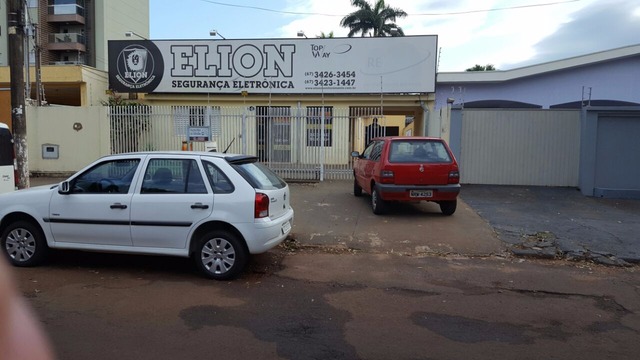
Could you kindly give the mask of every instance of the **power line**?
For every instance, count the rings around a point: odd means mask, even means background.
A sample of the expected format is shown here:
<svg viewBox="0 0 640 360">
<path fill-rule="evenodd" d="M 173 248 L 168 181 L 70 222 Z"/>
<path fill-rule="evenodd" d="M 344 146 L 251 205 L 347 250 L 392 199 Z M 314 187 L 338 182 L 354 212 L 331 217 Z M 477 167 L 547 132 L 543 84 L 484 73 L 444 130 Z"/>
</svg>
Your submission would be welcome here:
<svg viewBox="0 0 640 360">
<path fill-rule="evenodd" d="M 513 6 L 498 8 L 471 10 L 453 12 L 431 13 L 417 13 L 413 14 L 409 13 L 408 16 L 441 16 L 460 15 L 487 12 L 502 11 L 529 8 L 550 6 L 559 5 L 582 1 L 583 0 L 567 0 L 563 1 L 558 1 L 540 4 L 536 4 Z M 209 0 L 200 0 L 200 1 L 217 5 L 230 7 L 256 10 L 275 13 L 291 15 L 308 15 L 334 17 L 343 17 L 347 14 L 331 14 L 311 12 L 301 12 L 278 10 L 255 6 L 233 4 Z"/>
</svg>

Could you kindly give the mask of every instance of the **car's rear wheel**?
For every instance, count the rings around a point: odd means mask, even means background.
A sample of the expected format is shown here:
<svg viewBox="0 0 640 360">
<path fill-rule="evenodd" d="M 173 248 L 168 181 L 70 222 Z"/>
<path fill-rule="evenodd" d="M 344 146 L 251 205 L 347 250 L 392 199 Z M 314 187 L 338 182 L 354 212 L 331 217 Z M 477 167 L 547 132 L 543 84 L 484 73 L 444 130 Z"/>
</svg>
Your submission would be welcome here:
<svg viewBox="0 0 640 360">
<path fill-rule="evenodd" d="M 362 196 L 362 194 L 363 190 L 361 186 L 359 186 L 356 179 L 354 179 L 354 185 L 353 193 L 354 191 L 354 196 L 358 197 Z"/>
<path fill-rule="evenodd" d="M 374 186 L 372 190 L 371 198 L 371 202 L 372 210 L 374 214 L 379 215 L 383 214 L 386 212 L 387 204 L 380 196 L 379 191 L 377 186 Z"/>
<path fill-rule="evenodd" d="M 227 280 L 236 277 L 244 268 L 247 262 L 248 256 L 248 252 L 238 237 L 228 231 L 220 230 L 213 230 L 205 234 L 198 239 L 197 245 L 194 253 L 193 258 L 199 270 L 207 277 L 218 280 Z"/>
<path fill-rule="evenodd" d="M 28 221 L 18 221 L 9 225 L 3 233 L 0 241 L 2 249 L 10 262 L 15 266 L 24 267 L 34 266 L 40 263 L 45 258 L 48 248 L 44 235 L 38 225 Z"/>
<path fill-rule="evenodd" d="M 443 201 L 439 202 L 440 208 L 442 213 L 445 215 L 449 216 L 453 214 L 456 210 L 457 206 L 457 200 L 453 200 L 451 201 Z"/>
</svg>

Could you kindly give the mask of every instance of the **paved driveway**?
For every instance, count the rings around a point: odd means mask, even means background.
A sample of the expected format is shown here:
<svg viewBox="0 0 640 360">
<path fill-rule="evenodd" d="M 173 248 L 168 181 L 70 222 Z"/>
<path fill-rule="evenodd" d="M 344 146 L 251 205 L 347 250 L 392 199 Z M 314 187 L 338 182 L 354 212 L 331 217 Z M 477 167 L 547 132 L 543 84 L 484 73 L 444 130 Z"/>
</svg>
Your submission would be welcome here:
<svg viewBox="0 0 640 360">
<path fill-rule="evenodd" d="M 293 204 L 296 211 L 294 234 L 299 242 L 309 245 L 335 245 L 375 252 L 398 253 L 409 255 L 434 254 L 459 254 L 472 256 L 498 254 L 508 250 L 517 255 L 547 258 L 564 258 L 595 261 L 604 264 L 623 265 L 627 263 L 640 263 L 640 201 L 586 197 L 574 188 L 463 185 L 457 212 L 451 217 L 442 216 L 437 205 L 430 203 L 394 206 L 388 215 L 380 216 L 372 215 L 368 195 L 358 198 L 353 196 L 352 183 L 348 181 L 328 181 L 317 184 L 291 184 Z"/>
<path fill-rule="evenodd" d="M 485 256 L 504 253 L 506 249 L 505 244 L 499 240 L 491 227 L 472 209 L 460 200 L 457 211 L 453 216 L 443 216 L 438 205 L 433 203 L 422 203 L 418 205 L 394 204 L 385 215 L 379 216 L 372 213 L 370 205 L 370 197 L 365 194 L 361 197 L 353 196 L 353 181 L 326 181 L 319 183 L 303 184 L 291 183 L 291 198 L 295 213 L 293 236 L 300 244 L 307 245 L 332 246 L 342 249 L 358 250 L 375 253 L 392 253 L 409 256 L 429 255 L 461 254 L 473 256 Z"/>
<path fill-rule="evenodd" d="M 461 196 L 467 204 L 471 207 L 494 228 L 501 240 L 513 246 L 514 252 L 523 255 L 536 255 L 544 257 L 558 256 L 563 257 L 588 259 L 607 264 L 623 264 L 627 262 L 640 263 L 640 200 L 610 199 L 587 197 L 574 188 L 506 186 L 463 185 Z"/>
</svg>

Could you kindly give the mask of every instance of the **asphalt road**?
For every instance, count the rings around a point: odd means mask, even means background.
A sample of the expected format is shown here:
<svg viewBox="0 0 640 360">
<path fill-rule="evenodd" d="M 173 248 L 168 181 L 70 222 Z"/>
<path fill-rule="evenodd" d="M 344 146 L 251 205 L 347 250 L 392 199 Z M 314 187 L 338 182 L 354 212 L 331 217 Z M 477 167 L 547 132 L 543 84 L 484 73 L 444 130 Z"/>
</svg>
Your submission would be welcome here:
<svg viewBox="0 0 640 360">
<path fill-rule="evenodd" d="M 290 252 L 280 249 L 254 258 L 247 272 L 233 282 L 217 282 L 199 277 L 187 259 L 65 252 L 56 254 L 46 266 L 15 270 L 20 288 L 35 309 L 60 359 L 180 359 L 184 358 L 229 359 L 490 359 L 636 359 L 639 350 L 640 316 L 638 268 L 607 267 L 567 262 L 516 259 L 419 256 L 403 256 L 394 254 L 338 253 L 315 247 Z"/>
</svg>

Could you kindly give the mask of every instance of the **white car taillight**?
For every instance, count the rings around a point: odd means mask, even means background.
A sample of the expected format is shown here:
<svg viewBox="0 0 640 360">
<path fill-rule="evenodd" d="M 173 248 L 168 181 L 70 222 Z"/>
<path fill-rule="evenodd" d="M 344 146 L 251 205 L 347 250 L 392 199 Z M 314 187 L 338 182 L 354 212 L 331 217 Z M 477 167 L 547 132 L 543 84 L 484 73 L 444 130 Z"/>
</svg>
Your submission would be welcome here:
<svg viewBox="0 0 640 360">
<path fill-rule="evenodd" d="M 269 209 L 270 201 L 268 196 L 262 193 L 256 193 L 255 197 L 254 214 L 254 218 L 258 219 L 259 218 L 264 218 L 269 216 Z"/>
</svg>

